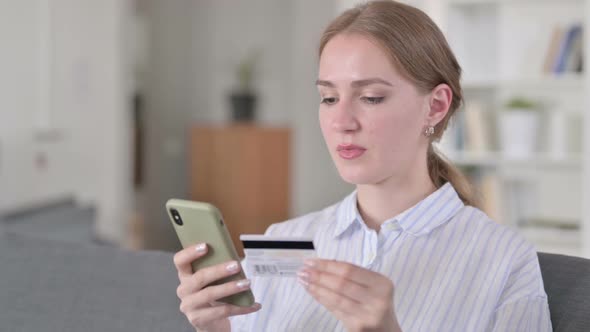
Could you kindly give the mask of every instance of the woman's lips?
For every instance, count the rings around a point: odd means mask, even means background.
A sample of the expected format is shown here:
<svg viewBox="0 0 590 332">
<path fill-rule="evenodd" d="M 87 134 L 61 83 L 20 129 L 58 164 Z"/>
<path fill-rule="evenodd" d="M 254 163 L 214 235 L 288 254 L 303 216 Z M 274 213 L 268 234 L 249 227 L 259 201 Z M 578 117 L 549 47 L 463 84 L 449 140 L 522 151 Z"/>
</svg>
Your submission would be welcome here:
<svg viewBox="0 0 590 332">
<path fill-rule="evenodd" d="M 352 144 L 348 145 L 338 145 L 337 150 L 338 153 L 341 158 L 350 160 L 358 158 L 362 155 L 363 155 L 366 150 L 365 148 L 355 145 Z"/>
</svg>

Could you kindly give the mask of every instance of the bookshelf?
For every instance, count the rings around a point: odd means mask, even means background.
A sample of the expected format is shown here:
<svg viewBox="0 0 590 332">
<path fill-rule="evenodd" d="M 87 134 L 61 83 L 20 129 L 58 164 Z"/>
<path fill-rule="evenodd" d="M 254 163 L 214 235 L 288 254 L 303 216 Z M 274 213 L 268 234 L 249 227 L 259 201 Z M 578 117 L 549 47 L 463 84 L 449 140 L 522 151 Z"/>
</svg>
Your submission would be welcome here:
<svg viewBox="0 0 590 332">
<path fill-rule="evenodd" d="M 451 5 L 468 6 L 487 4 L 512 3 L 532 3 L 555 2 L 583 2 L 586 0 L 447 0 L 447 4 Z"/>
<path fill-rule="evenodd" d="M 519 88 L 523 87 L 528 88 L 536 88 L 558 90 L 572 89 L 579 90 L 583 89 L 585 84 L 584 77 L 583 74 L 563 74 L 559 77 L 548 75 L 540 75 L 536 77 L 525 77 L 514 80 L 507 80 L 503 81 L 495 80 L 479 80 L 463 81 L 462 86 L 466 91 L 481 89 L 494 89 L 510 87 L 515 87 Z"/>
<path fill-rule="evenodd" d="M 573 155 L 563 158 L 555 158 L 549 155 L 540 153 L 525 159 L 513 159 L 504 157 L 501 153 L 488 151 L 479 152 L 463 151 L 446 151 L 445 155 L 454 162 L 455 165 L 466 167 L 510 167 L 508 168 L 524 167 L 542 169 L 554 168 L 561 169 L 565 171 L 581 171 L 583 163 L 582 155 Z"/>
<path fill-rule="evenodd" d="M 590 104 L 589 75 L 579 65 L 580 58 L 586 68 L 589 61 L 586 27 L 590 19 L 589 0 L 451 0 L 435 1 L 423 0 L 415 3 L 438 21 L 463 68 L 463 86 L 466 104 L 459 117 L 452 124 L 438 148 L 454 163 L 465 170 L 476 184 L 485 201 L 484 209 L 498 221 L 518 230 L 542 251 L 590 257 L 590 208 L 584 204 L 590 197 L 590 135 L 584 134 L 590 130 Z M 521 155 L 507 155 L 500 138 L 501 118 L 505 116 L 505 102 L 516 95 L 538 102 L 537 121 L 535 144 L 529 153 Z M 575 27 L 585 32 L 576 37 Z M 570 37 L 569 45 L 564 41 Z"/>
</svg>

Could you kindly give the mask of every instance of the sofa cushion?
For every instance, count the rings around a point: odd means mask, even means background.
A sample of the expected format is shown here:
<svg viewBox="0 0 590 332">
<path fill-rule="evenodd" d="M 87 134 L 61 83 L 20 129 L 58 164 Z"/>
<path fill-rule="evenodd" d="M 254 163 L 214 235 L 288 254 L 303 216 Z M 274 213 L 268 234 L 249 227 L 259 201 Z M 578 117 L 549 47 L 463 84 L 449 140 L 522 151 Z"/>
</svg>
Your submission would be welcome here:
<svg viewBox="0 0 590 332">
<path fill-rule="evenodd" d="M 178 309 L 180 302 L 176 296 L 177 274 L 173 265 L 172 254 L 152 251 L 134 252 L 108 247 L 93 245 L 84 245 L 47 240 L 7 232 L 0 235 L 0 329 L 8 331 L 170 331 L 195 331 Z"/>
<path fill-rule="evenodd" d="M 553 254 L 539 253 L 539 260 L 546 292 L 548 297 L 552 323 L 554 331 L 559 332 L 585 332 L 590 331 L 590 260 L 577 257 L 566 256 Z"/>
</svg>

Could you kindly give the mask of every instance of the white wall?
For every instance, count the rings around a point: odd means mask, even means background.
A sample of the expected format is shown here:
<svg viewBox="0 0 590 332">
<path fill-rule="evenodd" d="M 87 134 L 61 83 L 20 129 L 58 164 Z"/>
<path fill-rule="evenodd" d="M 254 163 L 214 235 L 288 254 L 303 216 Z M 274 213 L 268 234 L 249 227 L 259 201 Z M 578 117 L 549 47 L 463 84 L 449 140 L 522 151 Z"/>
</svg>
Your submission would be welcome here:
<svg viewBox="0 0 590 332">
<path fill-rule="evenodd" d="M 127 107 L 123 47 L 123 23 L 128 12 L 127 1 L 113 0 L 101 1 L 83 0 L 13 0 L 0 2 L 0 34 L 3 56 L 0 62 L 0 129 L 0 213 L 17 208 L 24 208 L 69 196 L 86 204 L 96 204 L 98 217 L 97 231 L 105 240 L 119 241 L 124 233 L 131 185 L 129 160 L 130 152 L 129 139 L 130 121 Z M 40 165 L 39 158 L 45 158 L 45 166 Z"/>
<path fill-rule="evenodd" d="M 582 255 L 587 258 L 590 258 L 590 114 L 586 111 L 583 118 L 584 123 L 583 138 L 583 165 L 582 186 L 583 190 L 582 201 L 582 216 L 583 216 L 581 228 L 582 244 L 583 242 Z M 588 33 L 584 33 L 585 57 L 587 60 L 590 53 L 590 37 Z M 587 92 L 590 87 L 590 75 L 586 74 L 585 77 L 585 88 Z M 586 4 L 584 15 L 586 19 L 590 18 L 590 6 Z M 586 105 L 590 105 L 590 93 L 586 93 Z"/>
<path fill-rule="evenodd" d="M 35 139 L 36 128 L 42 113 L 47 107 L 48 86 L 44 80 L 44 60 L 49 56 L 43 47 L 43 19 L 47 16 L 42 1 L 6 1 L 0 2 L 0 35 L 2 55 L 0 63 L 0 134 L 0 213 L 8 208 L 14 208 L 33 201 L 66 195 L 72 188 L 71 181 L 55 181 L 63 177 L 63 159 L 54 157 L 64 157 L 66 143 L 62 139 L 59 143 L 51 140 L 39 141 Z M 47 157 L 47 166 L 37 165 L 36 160 Z"/>
<path fill-rule="evenodd" d="M 322 31 L 337 14 L 337 9 L 335 1 L 296 1 L 293 8 L 294 20 L 291 43 L 293 57 L 292 68 L 293 99 L 292 118 L 294 130 L 293 179 L 293 215 L 298 215 L 319 209 L 335 202 L 351 191 L 352 187 L 341 180 L 331 160 L 320 131 L 318 117 L 319 97 L 314 83 L 317 78 L 318 48 Z"/>
<path fill-rule="evenodd" d="M 164 208 L 165 201 L 170 198 L 186 198 L 188 193 L 187 160 L 185 155 L 187 136 L 187 128 L 190 117 L 194 82 L 191 74 L 194 61 L 191 56 L 191 21 L 199 19 L 194 16 L 192 0 L 173 0 L 167 1 L 147 0 L 141 2 L 140 8 L 145 16 L 148 39 L 148 51 L 145 81 L 140 84 L 145 87 L 145 180 L 140 197 L 140 212 L 145 223 L 145 245 L 151 248 L 170 249 L 177 245 L 178 240 L 174 238 L 173 230 L 168 221 Z"/>
<path fill-rule="evenodd" d="M 583 190 L 582 201 L 583 216 L 582 223 L 582 230 L 581 234 L 583 241 L 582 255 L 587 258 L 590 258 L 590 134 L 589 130 L 590 126 L 590 114 L 586 113 L 584 117 L 585 127 L 586 129 L 583 134 L 584 138 L 584 155 L 583 160 L 584 164 L 582 180 L 583 180 L 582 186 Z M 590 79 L 586 79 L 589 81 L 586 86 L 590 86 Z M 590 94 L 588 94 L 586 98 L 590 99 Z M 590 48 L 586 45 L 588 52 Z M 588 40 L 584 43 L 588 44 Z M 588 102 L 590 105 L 590 100 Z M 587 75 L 588 78 L 590 75 Z"/>
<path fill-rule="evenodd" d="M 444 2 L 448 0 L 396 0 L 399 2 L 408 4 L 414 6 L 423 10 L 427 12 L 433 19 L 438 24 L 438 19 L 442 17 L 440 17 L 441 10 L 445 9 L 444 8 Z M 339 13 L 343 11 L 353 7 L 358 4 L 361 4 L 367 2 L 364 0 L 336 0 L 336 12 Z"/>
<path fill-rule="evenodd" d="M 96 230 L 101 237 L 116 242 L 123 240 L 131 211 L 131 137 L 131 114 L 129 108 L 129 90 L 124 50 L 125 22 L 130 10 L 127 1 L 113 0 L 107 1 L 53 0 L 54 28 L 54 67 L 53 88 L 54 102 L 51 114 L 55 124 L 64 129 L 71 142 L 70 149 L 67 153 L 69 161 L 67 178 L 75 181 L 74 193 L 79 200 L 88 204 L 97 204 L 97 217 Z"/>
</svg>

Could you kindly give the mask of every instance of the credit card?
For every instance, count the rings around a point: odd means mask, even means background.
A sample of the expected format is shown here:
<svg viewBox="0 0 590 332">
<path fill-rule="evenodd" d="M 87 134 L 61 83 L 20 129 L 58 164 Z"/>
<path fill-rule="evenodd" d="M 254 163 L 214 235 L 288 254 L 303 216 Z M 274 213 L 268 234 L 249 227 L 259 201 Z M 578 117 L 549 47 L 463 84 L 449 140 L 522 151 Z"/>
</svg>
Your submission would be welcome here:
<svg viewBox="0 0 590 332">
<path fill-rule="evenodd" d="M 253 235 L 245 234 L 239 236 L 244 248 L 246 268 L 246 272 L 248 276 L 266 277 L 296 277 L 296 273 L 303 267 L 303 261 L 308 258 L 316 257 L 315 249 L 312 238 L 290 237 L 280 237 L 260 235 Z"/>
</svg>

